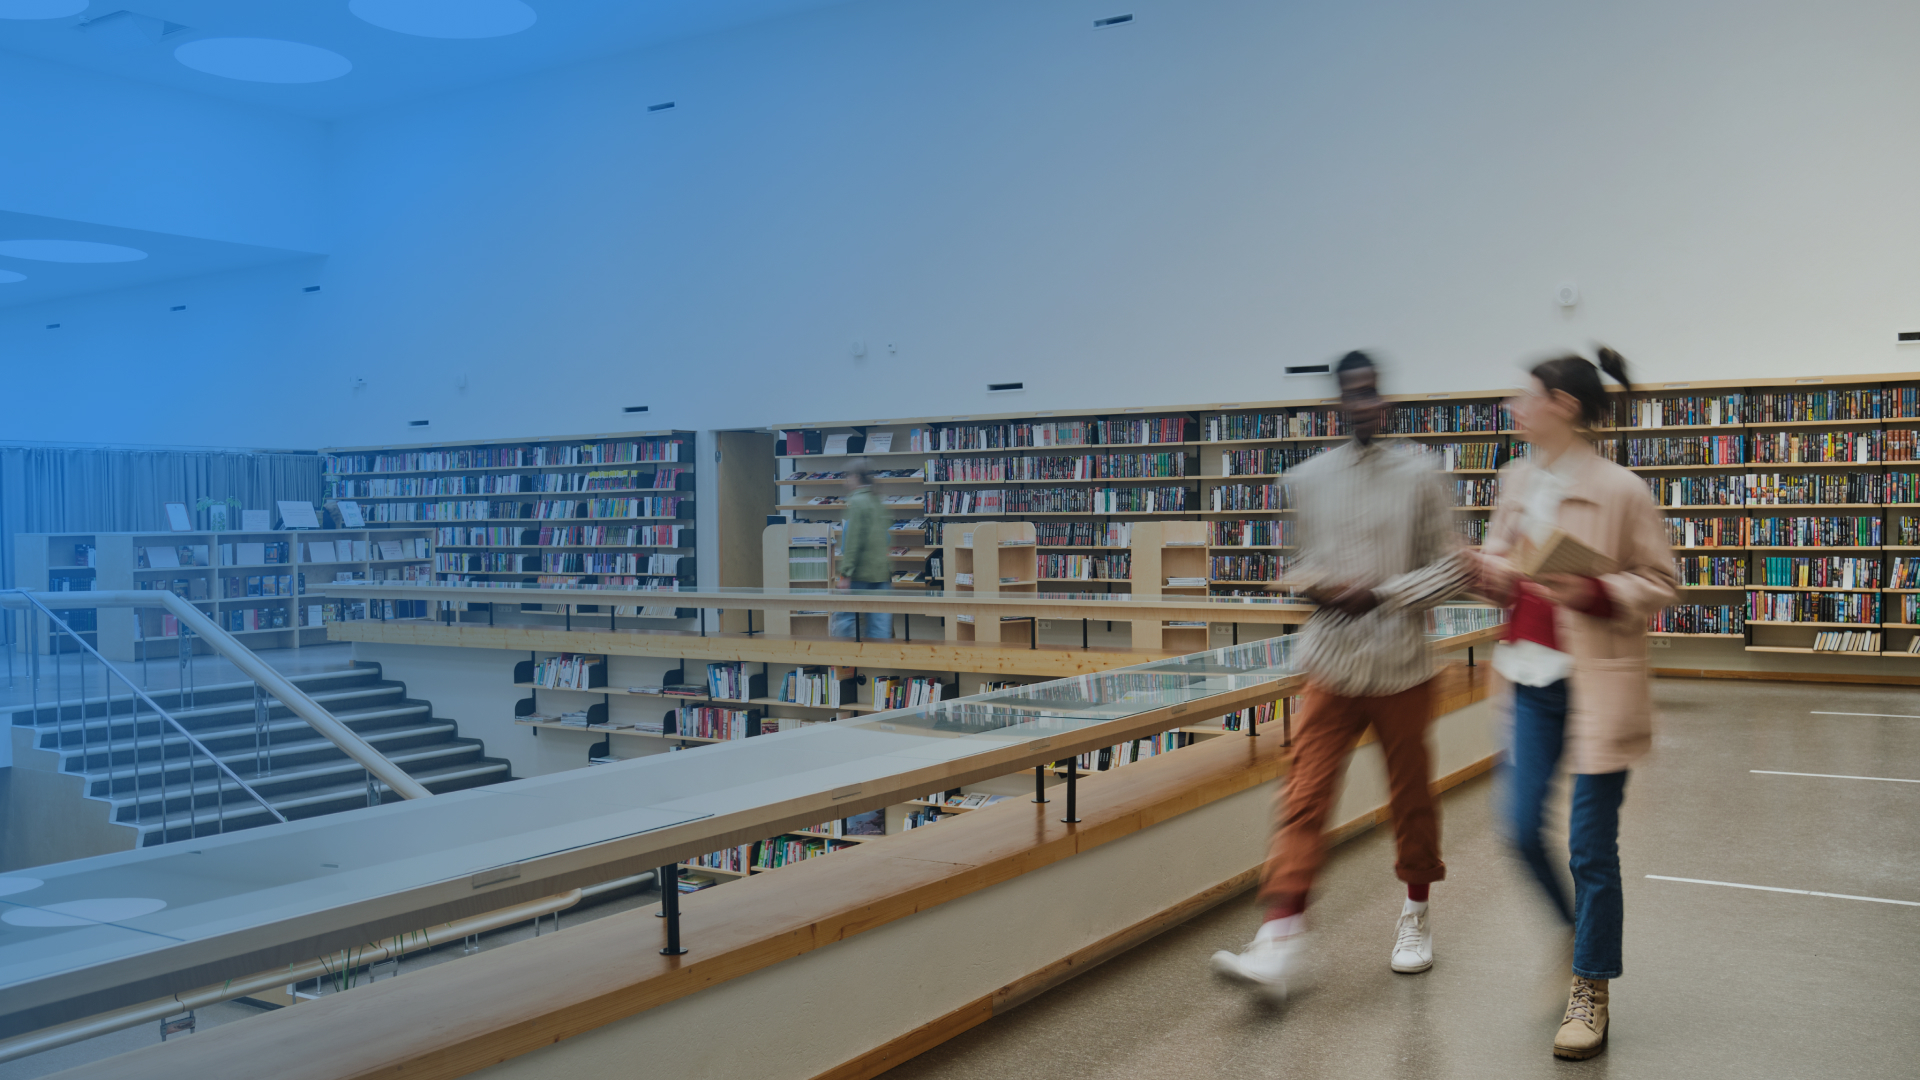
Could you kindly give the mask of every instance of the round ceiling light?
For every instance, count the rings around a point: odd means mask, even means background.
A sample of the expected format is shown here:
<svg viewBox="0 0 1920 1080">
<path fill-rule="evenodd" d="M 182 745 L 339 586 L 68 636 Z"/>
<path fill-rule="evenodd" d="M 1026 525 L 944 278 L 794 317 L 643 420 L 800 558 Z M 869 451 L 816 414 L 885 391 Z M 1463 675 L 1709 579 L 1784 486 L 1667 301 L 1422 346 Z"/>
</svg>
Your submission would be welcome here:
<svg viewBox="0 0 1920 1080">
<path fill-rule="evenodd" d="M 26 279 L 26 275 L 12 271 L 0 270 L 0 284 L 18 282 Z M 0 890 L 4 890 L 6 883 L 6 879 L 0 879 Z M 5 891 L 0 891 L 0 895 L 5 895 Z"/>
<path fill-rule="evenodd" d="M 534 24 L 538 17 L 534 9 L 521 0 L 350 0 L 349 10 L 359 18 L 380 28 L 417 36 L 448 39 L 475 39 L 505 36 L 523 31 Z"/>
<path fill-rule="evenodd" d="M 174 55 L 184 66 L 212 75 L 249 82 L 292 84 L 321 82 L 342 77 L 354 68 L 347 58 L 329 50 L 297 42 L 259 38 L 209 38 L 186 43 L 176 49 Z"/>
<path fill-rule="evenodd" d="M 167 907 L 166 901 L 150 898 L 103 898 L 50 904 L 42 907 L 15 908 L 0 915 L 0 920 L 10 925 L 26 927 L 62 927 L 117 922 L 154 913 Z"/>
<path fill-rule="evenodd" d="M 61 18 L 80 13 L 87 8 L 89 0 L 0 0 L 0 19 L 17 20 L 40 20 Z"/>
<path fill-rule="evenodd" d="M 45 262 L 76 263 L 106 263 L 139 261 L 149 257 L 145 251 L 119 245 L 84 241 L 52 239 L 20 239 L 0 241 L 0 255 Z"/>
</svg>

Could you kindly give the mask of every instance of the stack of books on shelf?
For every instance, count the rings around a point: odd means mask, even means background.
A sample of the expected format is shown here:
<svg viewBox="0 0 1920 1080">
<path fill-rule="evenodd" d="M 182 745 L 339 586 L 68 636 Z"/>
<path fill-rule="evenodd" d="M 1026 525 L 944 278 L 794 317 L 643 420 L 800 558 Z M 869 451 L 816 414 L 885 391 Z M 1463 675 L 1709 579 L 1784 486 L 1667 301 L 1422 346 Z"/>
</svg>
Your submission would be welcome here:
<svg viewBox="0 0 1920 1080">
<path fill-rule="evenodd" d="M 890 675 L 872 677 L 874 707 L 881 709 L 907 708 L 930 704 L 940 700 L 949 693 L 951 686 L 929 676 L 913 676 Z"/>
<path fill-rule="evenodd" d="M 531 682 L 538 687 L 552 689 L 589 689 L 605 685 L 604 668 L 597 671 L 592 669 L 605 664 L 605 657 L 563 653 L 534 662 Z"/>
<path fill-rule="evenodd" d="M 746 700 L 766 696 L 766 675 L 759 673 L 749 673 L 742 662 L 721 662 L 706 664 L 708 693 L 713 698 L 725 700 Z"/>
<path fill-rule="evenodd" d="M 762 734 L 761 715 L 759 710 L 735 709 L 710 706 L 684 706 L 674 711 L 671 717 L 671 729 L 664 734 L 724 741 L 748 738 Z"/>
<path fill-rule="evenodd" d="M 783 678 L 779 701 L 801 705 L 819 707 L 837 707 L 857 703 L 853 668 L 806 667 L 787 672 Z"/>
<path fill-rule="evenodd" d="M 1813 649 L 1817 652 L 1845 652 L 1878 653 L 1882 650 L 1882 633 L 1875 631 L 1850 631 L 1823 631 L 1815 635 Z M 1908 651 L 1916 651 L 1911 644 Z M 1920 636 L 1914 640 L 1920 643 Z"/>
</svg>

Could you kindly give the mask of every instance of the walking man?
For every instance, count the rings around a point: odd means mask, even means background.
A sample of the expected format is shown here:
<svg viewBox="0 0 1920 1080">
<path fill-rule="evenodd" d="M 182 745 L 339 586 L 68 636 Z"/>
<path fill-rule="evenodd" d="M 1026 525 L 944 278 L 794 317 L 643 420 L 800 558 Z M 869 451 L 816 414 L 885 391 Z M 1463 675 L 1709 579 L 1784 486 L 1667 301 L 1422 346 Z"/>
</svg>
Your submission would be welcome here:
<svg viewBox="0 0 1920 1080">
<path fill-rule="evenodd" d="M 1307 895 L 1326 855 L 1323 834 L 1345 765 L 1358 738 L 1371 724 L 1384 751 L 1398 854 L 1394 872 L 1408 890 L 1389 959 L 1393 971 L 1416 974 L 1432 967 L 1433 948 L 1428 909 L 1430 884 L 1445 878 L 1425 735 L 1431 716 L 1430 681 L 1434 673 L 1425 640 L 1423 612 L 1465 588 L 1472 570 L 1452 526 L 1451 499 L 1427 457 L 1410 447 L 1382 445 L 1377 438 L 1387 406 L 1378 393 L 1375 367 L 1366 353 L 1350 352 L 1337 364 L 1341 406 L 1352 438 L 1289 473 L 1297 514 L 1298 560 L 1291 572 L 1320 607 L 1305 625 L 1297 660 L 1308 678 L 1292 766 L 1277 804 L 1276 830 L 1259 895 L 1268 912 L 1252 943 L 1240 955 L 1221 950 L 1212 957 L 1215 972 L 1278 1001 L 1302 966 Z"/>
<path fill-rule="evenodd" d="M 865 458 L 849 463 L 843 481 L 848 492 L 844 527 L 841 537 L 836 587 L 842 589 L 865 590 L 891 590 L 891 560 L 889 552 L 889 514 L 870 486 L 869 465 Z M 891 614 L 882 612 L 866 612 L 860 635 L 856 635 L 856 619 L 863 617 L 852 612 L 837 612 L 830 619 L 829 634 L 833 637 L 884 639 L 891 637 Z"/>
</svg>

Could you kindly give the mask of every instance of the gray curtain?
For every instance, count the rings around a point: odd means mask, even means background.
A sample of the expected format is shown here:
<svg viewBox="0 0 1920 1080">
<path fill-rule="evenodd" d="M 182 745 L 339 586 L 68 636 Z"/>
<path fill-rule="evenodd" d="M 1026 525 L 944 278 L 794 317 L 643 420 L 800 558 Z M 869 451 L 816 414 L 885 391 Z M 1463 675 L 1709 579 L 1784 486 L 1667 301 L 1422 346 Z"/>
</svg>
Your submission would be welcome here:
<svg viewBox="0 0 1920 1080">
<path fill-rule="evenodd" d="M 238 498 L 243 508 L 273 510 L 277 500 L 321 501 L 321 462 L 317 454 L 19 447 L 0 446 L 0 587 L 14 586 L 16 533 L 145 531 L 167 529 L 164 503 L 184 502 L 191 512 L 199 498 Z"/>
</svg>

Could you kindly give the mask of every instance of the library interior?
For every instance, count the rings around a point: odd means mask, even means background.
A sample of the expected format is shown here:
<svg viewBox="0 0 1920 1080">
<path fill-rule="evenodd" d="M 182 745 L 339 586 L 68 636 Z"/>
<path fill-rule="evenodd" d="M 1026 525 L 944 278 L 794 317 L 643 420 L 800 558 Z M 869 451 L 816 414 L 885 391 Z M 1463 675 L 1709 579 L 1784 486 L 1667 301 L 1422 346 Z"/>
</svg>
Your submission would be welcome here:
<svg viewBox="0 0 1920 1080">
<path fill-rule="evenodd" d="M 1920 5 L 1892 0 L 1575 5 L 1237 0 L 138 0 L 0 0 L 0 715 L 0 1080 L 676 1077 L 829 1080 L 1920 1076 L 1920 198 Z"/>
</svg>

